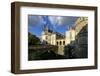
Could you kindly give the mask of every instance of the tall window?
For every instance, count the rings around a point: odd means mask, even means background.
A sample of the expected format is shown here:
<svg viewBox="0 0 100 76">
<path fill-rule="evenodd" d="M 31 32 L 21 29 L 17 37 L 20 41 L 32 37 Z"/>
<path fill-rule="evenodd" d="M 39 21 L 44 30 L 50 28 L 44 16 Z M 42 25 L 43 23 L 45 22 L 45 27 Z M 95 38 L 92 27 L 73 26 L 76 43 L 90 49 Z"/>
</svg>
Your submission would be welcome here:
<svg viewBox="0 0 100 76">
<path fill-rule="evenodd" d="M 57 44 L 58 46 L 58 42 L 56 42 Z"/>
<path fill-rule="evenodd" d="M 65 45 L 65 41 L 63 41 L 63 45 Z"/>
<path fill-rule="evenodd" d="M 60 40 L 60 44 L 61 46 L 61 42 Z"/>
</svg>

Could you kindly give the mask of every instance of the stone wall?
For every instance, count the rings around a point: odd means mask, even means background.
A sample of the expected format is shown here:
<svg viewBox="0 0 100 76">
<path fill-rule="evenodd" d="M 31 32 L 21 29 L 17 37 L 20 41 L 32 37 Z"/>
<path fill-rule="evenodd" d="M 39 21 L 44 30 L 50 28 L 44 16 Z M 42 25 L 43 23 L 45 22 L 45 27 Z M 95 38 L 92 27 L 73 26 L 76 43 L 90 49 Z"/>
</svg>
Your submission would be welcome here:
<svg viewBox="0 0 100 76">
<path fill-rule="evenodd" d="M 64 54 L 67 58 L 87 58 L 88 56 L 88 21 L 87 17 L 80 17 L 80 19 L 79 17 L 75 23 L 75 28 L 74 26 L 75 34 L 75 40 L 70 41 L 70 42 L 66 47 L 65 45 Z"/>
<path fill-rule="evenodd" d="M 88 26 L 87 25 L 83 27 L 77 35 L 75 41 L 75 46 L 74 51 L 72 51 L 73 56 L 77 58 L 87 58 L 88 56 L 88 32 L 87 28 Z"/>
</svg>

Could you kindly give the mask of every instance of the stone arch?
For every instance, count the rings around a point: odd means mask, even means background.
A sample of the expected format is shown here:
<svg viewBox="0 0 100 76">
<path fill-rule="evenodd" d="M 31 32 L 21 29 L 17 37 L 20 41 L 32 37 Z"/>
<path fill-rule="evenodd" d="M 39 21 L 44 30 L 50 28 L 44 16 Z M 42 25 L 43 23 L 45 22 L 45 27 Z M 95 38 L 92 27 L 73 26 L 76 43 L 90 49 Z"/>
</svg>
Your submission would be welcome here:
<svg viewBox="0 0 100 76">
<path fill-rule="evenodd" d="M 60 45 L 62 45 L 62 41 L 60 41 Z"/>
</svg>

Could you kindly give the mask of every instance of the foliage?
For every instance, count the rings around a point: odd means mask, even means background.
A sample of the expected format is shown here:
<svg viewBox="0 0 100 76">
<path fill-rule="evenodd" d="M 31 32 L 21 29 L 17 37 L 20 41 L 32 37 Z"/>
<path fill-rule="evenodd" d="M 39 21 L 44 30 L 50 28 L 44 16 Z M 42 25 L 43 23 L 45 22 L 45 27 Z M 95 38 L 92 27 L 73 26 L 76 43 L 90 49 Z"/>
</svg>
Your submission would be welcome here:
<svg viewBox="0 0 100 76">
<path fill-rule="evenodd" d="M 41 42 L 39 38 L 34 35 L 30 33 L 28 33 L 28 45 L 32 45 L 41 44 Z"/>
</svg>

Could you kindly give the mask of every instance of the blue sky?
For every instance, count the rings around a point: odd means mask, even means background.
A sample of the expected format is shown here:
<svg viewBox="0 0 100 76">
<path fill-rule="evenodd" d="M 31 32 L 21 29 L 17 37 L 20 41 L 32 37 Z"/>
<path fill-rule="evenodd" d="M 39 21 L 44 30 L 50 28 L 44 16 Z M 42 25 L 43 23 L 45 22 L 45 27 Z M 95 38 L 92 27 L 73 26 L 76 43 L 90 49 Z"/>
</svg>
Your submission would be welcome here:
<svg viewBox="0 0 100 76">
<path fill-rule="evenodd" d="M 69 29 L 68 28 L 73 26 L 73 25 L 77 19 L 79 17 L 67 16 L 49 16 L 45 15 L 47 16 L 39 15 L 28 15 L 28 32 L 29 32 L 37 36 L 38 37 L 42 36 L 41 35 L 41 33 L 45 24 L 46 25 L 50 28 L 48 29 L 52 29 L 54 31 L 64 34 L 65 31 Z"/>
</svg>

